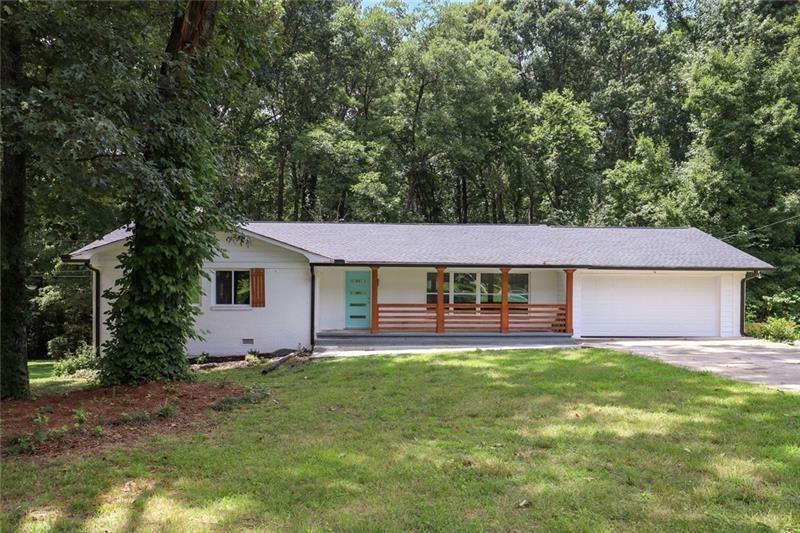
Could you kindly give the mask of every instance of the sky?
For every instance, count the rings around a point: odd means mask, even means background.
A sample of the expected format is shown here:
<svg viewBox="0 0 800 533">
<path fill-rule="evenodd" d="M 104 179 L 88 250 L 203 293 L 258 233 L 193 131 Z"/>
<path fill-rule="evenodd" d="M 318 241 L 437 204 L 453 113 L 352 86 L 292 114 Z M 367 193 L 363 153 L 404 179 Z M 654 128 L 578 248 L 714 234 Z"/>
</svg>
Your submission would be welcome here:
<svg viewBox="0 0 800 533">
<path fill-rule="evenodd" d="M 656 7 L 652 7 L 645 12 L 653 17 L 659 27 L 664 27 L 664 22 Z M 385 0 L 361 0 L 362 9 L 367 9 L 383 2 Z M 420 6 L 423 4 L 423 0 L 400 0 L 402 1 L 411 8 L 415 8 Z M 446 3 L 467 3 L 472 0 L 442 0 Z"/>
</svg>

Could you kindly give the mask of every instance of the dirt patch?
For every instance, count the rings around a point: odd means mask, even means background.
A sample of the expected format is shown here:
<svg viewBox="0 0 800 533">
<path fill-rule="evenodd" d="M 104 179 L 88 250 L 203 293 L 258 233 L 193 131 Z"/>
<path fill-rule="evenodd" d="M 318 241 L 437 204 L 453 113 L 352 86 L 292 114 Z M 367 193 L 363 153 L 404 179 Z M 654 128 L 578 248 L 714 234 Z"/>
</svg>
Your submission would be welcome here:
<svg viewBox="0 0 800 533">
<path fill-rule="evenodd" d="M 3 401 L 0 407 L 0 417 L 2 421 L 2 444 L 4 452 L 18 444 L 21 439 L 32 442 L 35 449 L 26 451 L 39 455 L 51 455 L 68 449 L 77 450 L 91 449 L 108 442 L 121 442 L 161 433 L 170 433 L 204 424 L 202 414 L 220 403 L 222 399 L 243 398 L 249 393 L 245 388 L 226 383 L 150 383 L 141 385 L 108 387 L 44 396 L 32 401 L 14 400 Z"/>
</svg>

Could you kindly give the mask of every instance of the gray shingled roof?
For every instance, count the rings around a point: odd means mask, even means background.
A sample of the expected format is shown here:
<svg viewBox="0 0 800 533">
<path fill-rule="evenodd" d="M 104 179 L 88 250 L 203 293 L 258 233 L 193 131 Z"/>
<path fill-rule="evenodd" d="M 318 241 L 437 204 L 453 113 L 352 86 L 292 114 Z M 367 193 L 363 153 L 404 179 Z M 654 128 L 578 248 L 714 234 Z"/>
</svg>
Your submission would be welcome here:
<svg viewBox="0 0 800 533">
<path fill-rule="evenodd" d="M 659 269 L 753 270 L 770 269 L 770 265 L 695 228 L 616 228 L 556 227 L 540 225 L 483 225 L 253 222 L 244 226 L 248 231 L 333 260 L 341 260 L 347 263 L 374 264 L 553 266 Z M 125 238 L 127 231 L 120 229 L 75 252 L 73 256 Z"/>
</svg>

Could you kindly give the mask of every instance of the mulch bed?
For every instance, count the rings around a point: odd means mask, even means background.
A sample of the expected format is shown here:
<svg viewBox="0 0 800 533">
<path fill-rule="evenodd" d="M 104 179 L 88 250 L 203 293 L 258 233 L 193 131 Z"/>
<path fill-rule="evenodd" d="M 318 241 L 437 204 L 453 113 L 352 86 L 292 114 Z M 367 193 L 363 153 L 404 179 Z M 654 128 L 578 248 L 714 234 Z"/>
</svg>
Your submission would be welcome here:
<svg viewBox="0 0 800 533">
<path fill-rule="evenodd" d="M 134 386 L 105 387 L 40 397 L 32 401 L 8 400 L 0 403 L 0 419 L 2 423 L 2 447 L 4 452 L 10 450 L 19 437 L 31 436 L 36 428 L 34 420 L 37 414 L 47 417 L 47 422 L 41 428 L 56 437 L 37 442 L 34 455 L 52 455 L 68 450 L 84 451 L 111 442 L 128 442 L 145 436 L 166 433 L 171 434 L 203 424 L 203 413 L 213 407 L 223 398 L 241 398 L 249 392 L 241 387 L 227 383 L 196 383 L 172 382 L 168 383 L 151 383 Z M 86 420 L 76 429 L 76 410 L 85 412 Z"/>
</svg>

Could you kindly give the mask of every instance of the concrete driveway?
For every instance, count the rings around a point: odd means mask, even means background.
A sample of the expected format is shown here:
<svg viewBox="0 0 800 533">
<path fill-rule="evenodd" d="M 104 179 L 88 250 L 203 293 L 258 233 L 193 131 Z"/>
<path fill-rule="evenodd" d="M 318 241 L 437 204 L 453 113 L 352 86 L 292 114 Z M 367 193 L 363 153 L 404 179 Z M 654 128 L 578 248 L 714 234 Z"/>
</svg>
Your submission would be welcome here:
<svg viewBox="0 0 800 533">
<path fill-rule="evenodd" d="M 787 391 L 800 392 L 800 346 L 777 343 L 747 338 L 730 339 L 687 340 L 665 339 L 601 339 L 583 340 L 581 344 L 587 346 L 606 347 L 654 358 L 664 362 L 694 370 L 707 371 L 734 379 L 760 384 Z"/>
</svg>

